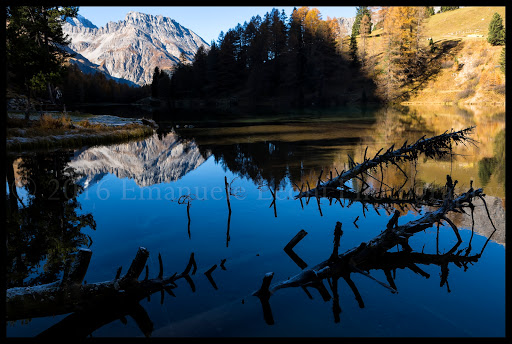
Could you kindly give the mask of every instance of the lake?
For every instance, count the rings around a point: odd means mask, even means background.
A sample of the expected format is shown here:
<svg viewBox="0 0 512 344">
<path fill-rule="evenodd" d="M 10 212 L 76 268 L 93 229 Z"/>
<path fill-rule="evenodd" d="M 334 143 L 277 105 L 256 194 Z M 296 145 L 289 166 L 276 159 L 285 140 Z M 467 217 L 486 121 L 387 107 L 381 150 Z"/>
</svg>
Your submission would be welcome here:
<svg viewBox="0 0 512 344">
<path fill-rule="evenodd" d="M 160 131 L 143 140 L 120 144 L 47 152 L 9 154 L 7 178 L 7 287 L 54 282 L 62 278 L 65 259 L 78 248 L 88 248 L 93 252 L 85 278 L 87 284 L 113 280 L 120 266 L 124 275 L 141 246 L 149 251 L 148 265 L 149 279 L 158 276 L 160 253 L 165 276 L 183 272 L 193 252 L 197 268 L 188 280 L 178 280 L 172 294 L 156 292 L 123 310 L 100 308 L 78 321 L 69 313 L 6 322 L 6 337 L 32 337 L 42 334 L 57 334 L 65 325 L 69 331 L 82 326 L 90 337 L 381 337 L 505 337 L 505 231 L 504 108 L 460 108 L 435 106 L 400 109 L 351 108 L 309 111 L 293 114 L 208 118 L 160 116 Z M 266 308 L 253 293 L 261 287 L 265 273 L 274 272 L 272 283 L 283 281 L 329 258 L 333 250 L 334 229 L 338 220 L 342 226 L 339 254 L 356 247 L 382 233 L 396 208 L 400 211 L 399 226 L 420 217 L 434 208 L 363 203 L 359 200 L 295 199 L 300 189 L 348 169 L 353 159 L 356 163 L 392 146 L 472 126 L 476 126 L 471 136 L 478 145 L 454 145 L 452 157 L 434 160 L 420 155 L 418 162 L 404 162 L 399 168 L 391 164 L 364 176 L 365 185 L 370 189 L 443 187 L 449 174 L 457 181 L 457 195 L 471 188 L 483 188 L 495 231 L 480 200 L 475 200 L 474 229 L 470 214 L 454 213 L 447 215 L 459 229 L 461 244 L 448 223 L 419 232 L 408 240 L 413 251 L 408 257 L 393 260 L 384 268 L 375 267 L 364 273 L 351 273 L 349 280 L 325 278 L 319 286 L 282 288 L 273 293 Z M 290 252 L 283 249 L 301 229 L 307 233 Z M 346 184 L 355 190 L 364 183 L 357 179 Z M 477 258 L 467 261 L 454 259 L 454 255 Z M 230 185 L 229 212 L 225 181 Z M 389 254 L 401 254 L 401 247 L 395 246 Z"/>
</svg>

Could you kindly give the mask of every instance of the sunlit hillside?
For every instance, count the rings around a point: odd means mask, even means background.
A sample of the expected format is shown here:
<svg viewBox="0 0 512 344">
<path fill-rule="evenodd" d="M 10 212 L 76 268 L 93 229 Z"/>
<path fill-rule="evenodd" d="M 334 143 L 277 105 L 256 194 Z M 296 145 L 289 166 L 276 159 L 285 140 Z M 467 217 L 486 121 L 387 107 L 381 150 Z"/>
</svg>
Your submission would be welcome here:
<svg viewBox="0 0 512 344">
<path fill-rule="evenodd" d="M 382 148 L 387 148 L 392 144 L 401 145 L 406 141 L 411 144 L 429 131 L 428 137 L 441 134 L 452 129 L 456 131 L 473 126 L 475 127 L 470 137 L 476 141 L 475 145 L 467 143 L 453 146 L 453 158 L 431 160 L 420 158 L 416 167 L 406 162 L 400 167 L 409 175 L 416 175 L 417 185 L 427 184 L 444 185 L 447 174 L 451 174 L 459 183 L 460 192 L 466 191 L 472 179 L 475 187 L 485 187 L 486 194 L 502 198 L 505 196 L 504 181 L 505 172 L 504 155 L 505 107 L 483 107 L 462 109 L 455 106 L 434 105 L 430 106 L 421 105 L 417 106 L 409 106 L 407 111 L 402 112 L 392 108 L 384 109 L 378 113 L 375 124 L 367 132 L 358 130 L 361 141 L 359 145 L 340 145 L 339 149 L 330 151 L 319 169 L 308 169 L 296 184 L 315 186 L 323 168 L 323 179 L 327 179 L 331 170 L 335 174 L 349 168 L 349 155 L 357 162 L 362 162 L 366 151 L 366 157 L 372 157 Z M 401 171 L 391 165 L 385 168 L 387 174 L 383 182 L 398 189 L 406 180 Z M 503 160 L 492 172 L 487 169 L 486 163 L 491 159 Z M 408 178 L 406 187 L 411 187 L 414 178 Z M 380 170 L 372 173 L 377 179 L 381 177 Z M 375 185 L 376 180 L 368 176 L 368 183 Z M 500 151 L 502 155 L 496 156 Z"/>
<path fill-rule="evenodd" d="M 464 38 L 472 38 L 472 35 L 479 35 L 486 39 L 488 32 L 489 24 L 494 13 L 498 13 L 503 19 L 505 26 L 505 7 L 490 7 L 470 6 L 451 11 L 436 14 L 428 18 L 425 23 L 425 33 L 428 37 L 432 37 L 435 42 L 443 39 Z"/>
<path fill-rule="evenodd" d="M 425 20 L 422 32 L 424 48 L 427 48 L 429 37 L 433 40 L 437 53 L 430 54 L 425 74 L 429 76 L 405 85 L 402 90 L 406 103 L 433 104 L 505 104 L 505 75 L 500 69 L 500 55 L 504 46 L 493 46 L 487 42 L 488 28 L 494 13 L 498 13 L 502 18 L 505 26 L 505 7 L 465 7 L 458 9 L 433 15 Z M 364 50 L 369 55 L 369 60 L 374 59 L 374 67 L 368 67 L 364 70 L 369 76 L 375 79 L 379 70 L 383 68 L 383 29 L 379 29 L 372 32 L 364 44 Z M 349 56 L 349 41 L 348 37 L 344 40 L 343 53 Z M 363 49 L 363 40 L 357 36 L 359 54 Z"/>
</svg>

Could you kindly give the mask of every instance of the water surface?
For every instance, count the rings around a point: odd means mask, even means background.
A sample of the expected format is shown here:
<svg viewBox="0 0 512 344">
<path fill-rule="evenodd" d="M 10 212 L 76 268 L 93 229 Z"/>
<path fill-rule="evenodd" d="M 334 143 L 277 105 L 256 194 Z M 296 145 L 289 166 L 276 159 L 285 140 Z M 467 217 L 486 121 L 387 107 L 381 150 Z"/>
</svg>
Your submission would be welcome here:
<svg viewBox="0 0 512 344">
<path fill-rule="evenodd" d="M 403 111 L 388 109 L 357 109 L 289 115 L 244 117 L 237 120 L 176 118 L 160 124 L 163 129 L 148 139 L 117 145 L 86 147 L 71 151 L 9 155 L 12 173 L 8 171 L 7 192 L 9 196 L 7 281 L 9 286 L 52 282 L 62 276 L 63 260 L 78 247 L 87 247 L 94 252 L 85 278 L 88 284 L 113 279 L 120 265 L 125 273 L 140 246 L 149 249 L 149 277 L 158 275 L 158 252 L 162 257 L 165 275 L 183 271 L 193 251 L 198 269 L 192 277 L 194 289 L 183 279 L 178 281 L 173 297 L 166 294 L 162 305 L 159 292 L 139 302 L 151 320 L 151 337 L 241 336 L 386 337 L 475 337 L 503 337 L 505 333 L 505 268 L 504 111 L 493 109 L 420 108 Z M 473 126 L 478 146 L 454 146 L 455 155 L 443 161 L 420 158 L 418 162 L 383 168 L 385 187 L 419 188 L 444 185 L 447 173 L 459 181 L 457 191 L 466 192 L 470 185 L 484 188 L 486 202 L 497 229 L 492 228 L 482 203 L 475 202 L 474 233 L 470 216 L 462 214 L 449 215 L 459 228 L 463 243 L 456 248 L 472 255 L 484 252 L 475 263 L 459 265 L 417 264 L 421 271 L 398 265 L 390 271 L 399 293 L 394 293 L 362 274 L 350 274 L 365 305 L 357 301 L 350 287 L 341 278 L 335 288 L 332 281 L 323 281 L 327 295 L 314 288 L 289 288 L 278 290 L 269 300 L 273 325 L 267 322 L 259 299 L 251 294 L 260 287 L 265 273 L 274 272 L 273 282 L 282 281 L 328 258 L 333 250 L 333 234 L 337 220 L 342 223 L 341 253 L 370 240 L 384 230 L 394 209 L 390 206 L 366 207 L 359 201 L 295 200 L 299 187 L 315 186 L 321 173 L 323 180 L 349 167 L 350 159 L 360 162 L 365 156 L 372 157 L 381 149 L 450 131 Z M 416 234 L 409 242 L 415 253 L 424 254 L 423 259 L 449 252 L 458 241 L 448 224 Z M 35 336 L 53 327 L 69 314 L 6 323 L 7 337 Z M 92 337 L 128 337 L 145 336 L 140 324 L 127 314 L 122 320 L 115 320 L 92 331 Z M 282 248 L 302 229 L 308 233 L 293 249 L 300 261 L 289 256 Z M 430 209 L 401 208 L 400 225 L 415 219 Z M 381 171 L 377 169 L 364 179 L 373 189 L 380 188 Z M 224 180 L 233 187 L 229 216 Z M 388 283 L 383 269 L 369 271 L 377 280 Z M 190 199 L 190 222 L 182 196 Z M 356 189 L 362 185 L 357 180 L 347 185 Z M 203 274 L 217 264 L 209 279 Z"/>
</svg>

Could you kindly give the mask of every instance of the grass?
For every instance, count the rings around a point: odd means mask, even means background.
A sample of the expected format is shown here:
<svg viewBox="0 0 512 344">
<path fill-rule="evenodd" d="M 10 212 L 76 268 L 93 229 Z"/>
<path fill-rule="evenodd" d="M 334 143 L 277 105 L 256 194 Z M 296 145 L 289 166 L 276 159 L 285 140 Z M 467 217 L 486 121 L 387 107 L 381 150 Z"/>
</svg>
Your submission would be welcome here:
<svg viewBox="0 0 512 344">
<path fill-rule="evenodd" d="M 73 128 L 72 122 L 70 117 L 66 115 L 60 116 L 58 118 L 54 118 L 52 115 L 48 114 L 43 114 L 40 119 L 39 121 L 39 125 L 41 129 L 69 129 Z"/>
<path fill-rule="evenodd" d="M 438 103 L 459 104 L 463 103 L 482 104 L 496 103 L 505 104 L 505 75 L 497 69 L 502 46 L 491 46 L 487 41 L 488 27 L 494 13 L 500 14 L 505 26 L 505 7 L 475 7 L 471 6 L 433 15 L 425 20 L 423 31 L 424 38 L 422 42 L 427 45 L 427 38 L 431 37 L 437 46 L 453 46 L 441 56 L 430 63 L 428 72 L 433 71 L 429 79 L 411 83 L 402 87 L 401 91 L 406 95 L 406 104 L 414 103 L 421 104 Z M 372 32 L 366 43 L 368 55 L 376 57 L 376 69 L 382 68 L 383 53 L 382 40 L 383 29 L 379 29 Z M 343 53 L 348 59 L 349 53 L 349 39 L 344 39 L 343 44 Z M 359 51 L 362 47 L 361 37 L 357 38 Z M 368 71 L 370 77 L 375 79 L 375 75 Z"/>
<path fill-rule="evenodd" d="M 440 64 L 440 70 L 431 80 L 409 99 L 410 102 L 424 103 L 431 102 L 452 102 L 456 104 L 465 103 L 497 103 L 504 104 L 505 98 L 503 91 L 505 87 L 505 76 L 497 67 L 502 46 L 491 46 L 483 37 L 481 39 L 462 39 L 456 53 L 444 56 Z M 455 59 L 463 66 L 459 69 L 455 68 Z"/>
<path fill-rule="evenodd" d="M 434 42 L 446 39 L 461 38 L 465 38 L 469 35 L 482 35 L 484 39 L 487 37 L 489 24 L 495 11 L 501 16 L 505 24 L 505 7 L 498 7 L 470 6 L 455 10 L 436 14 L 428 18 L 425 23 L 425 31 L 427 36 L 432 38 Z"/>
<path fill-rule="evenodd" d="M 503 19 L 505 25 L 505 7 L 474 7 L 470 6 L 447 12 L 437 14 L 428 18 L 425 23 L 425 37 L 432 37 L 434 42 L 439 45 L 452 40 L 459 40 L 458 46 L 442 58 L 439 71 L 433 78 L 408 100 L 411 103 L 425 103 L 480 104 L 505 104 L 505 98 L 503 90 L 505 86 L 505 75 L 496 68 L 499 63 L 499 56 L 502 50 L 502 46 L 491 46 L 487 41 L 488 27 L 494 13 L 498 13 Z M 454 68 L 458 63 L 462 64 L 461 68 Z"/>
<path fill-rule="evenodd" d="M 27 121 L 23 119 L 7 118 L 6 143 L 7 151 L 15 151 L 34 150 L 58 148 L 78 148 L 84 145 L 92 145 L 116 143 L 128 141 L 145 137 L 153 134 L 154 130 L 147 126 L 141 124 L 133 123 L 120 126 L 110 126 L 103 124 L 92 124 L 87 120 L 83 120 L 77 123 L 73 123 L 69 116 L 61 115 L 56 118 L 48 114 L 43 114 L 39 120 L 33 120 Z"/>
</svg>

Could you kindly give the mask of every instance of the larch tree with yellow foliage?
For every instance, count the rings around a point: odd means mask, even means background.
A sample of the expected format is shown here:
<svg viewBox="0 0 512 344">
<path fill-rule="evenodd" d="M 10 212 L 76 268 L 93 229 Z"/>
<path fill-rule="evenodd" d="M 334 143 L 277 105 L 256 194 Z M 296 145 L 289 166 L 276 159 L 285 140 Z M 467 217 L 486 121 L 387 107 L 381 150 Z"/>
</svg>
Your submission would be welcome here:
<svg viewBox="0 0 512 344">
<path fill-rule="evenodd" d="M 425 15 L 424 7 L 402 7 L 394 6 L 382 8 L 383 20 L 383 50 L 384 56 L 382 72 L 378 81 L 382 95 L 386 100 L 391 101 L 399 96 L 399 89 L 409 83 L 414 81 L 414 78 L 421 72 L 422 68 L 424 52 L 421 44 L 422 38 L 422 26 Z"/>
<path fill-rule="evenodd" d="M 371 22 L 369 16 L 365 14 L 361 19 L 360 28 L 361 48 L 360 52 L 361 60 L 361 64 L 363 68 L 366 64 L 366 60 L 367 44 L 369 34 L 371 25 Z"/>
</svg>

